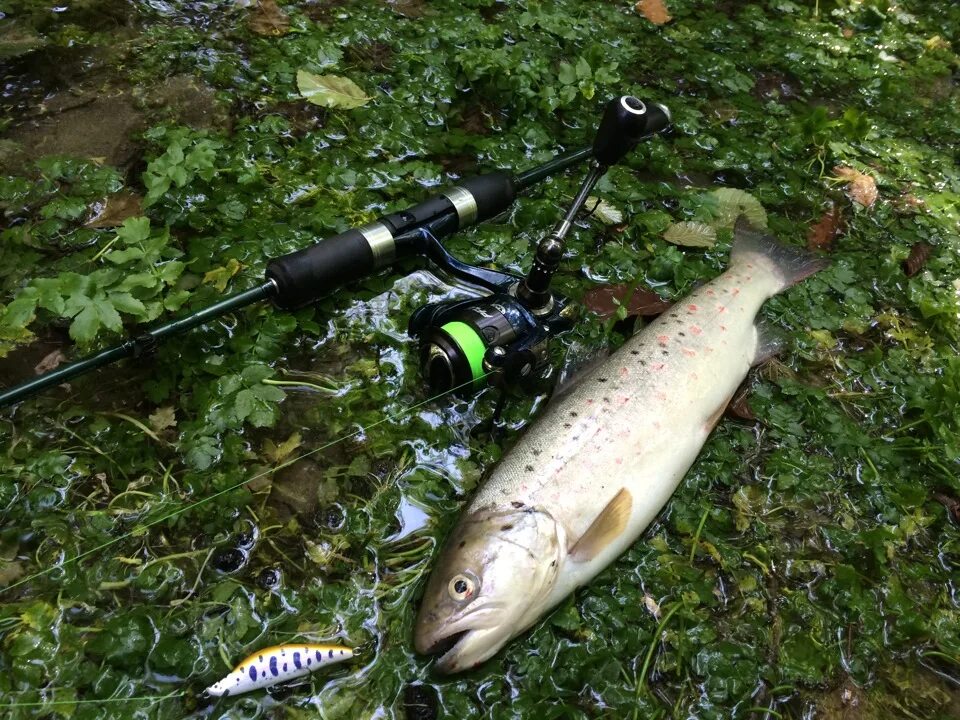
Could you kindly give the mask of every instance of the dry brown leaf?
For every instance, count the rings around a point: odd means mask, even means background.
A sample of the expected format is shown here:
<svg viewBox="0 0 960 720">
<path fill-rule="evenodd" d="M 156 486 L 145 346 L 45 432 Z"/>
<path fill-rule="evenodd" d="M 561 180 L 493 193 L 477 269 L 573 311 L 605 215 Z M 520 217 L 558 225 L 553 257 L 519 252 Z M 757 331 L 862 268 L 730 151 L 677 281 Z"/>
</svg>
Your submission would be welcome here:
<svg viewBox="0 0 960 720">
<path fill-rule="evenodd" d="M 930 244 L 923 241 L 919 241 L 912 246 L 908 257 L 903 261 L 902 266 L 904 273 L 909 277 L 916 275 L 924 266 L 928 260 L 934 248 Z"/>
<path fill-rule="evenodd" d="M 248 26 L 251 31 L 259 35 L 274 37 L 285 35 L 289 32 L 290 23 L 288 15 L 282 11 L 274 0 L 260 0 L 248 21 Z"/>
<path fill-rule="evenodd" d="M 35 374 L 39 375 L 56 369 L 59 365 L 67 359 L 63 352 L 59 348 L 44 356 L 34 369 Z"/>
<path fill-rule="evenodd" d="M 582 301 L 585 307 L 606 319 L 615 316 L 620 306 L 625 303 L 627 307 L 627 316 L 655 317 L 671 307 L 672 303 L 663 299 L 653 291 L 634 287 L 630 284 L 604 285 L 593 288 L 585 293 Z"/>
<path fill-rule="evenodd" d="M 94 228 L 120 227 L 127 218 L 143 216 L 142 197 L 134 193 L 124 191 L 112 194 L 93 205 L 91 218 L 85 223 L 85 227 Z"/>
<path fill-rule="evenodd" d="M 845 225 L 841 210 L 834 206 L 824 213 L 820 220 L 809 228 L 807 236 L 807 246 L 809 250 L 822 250 L 829 251 L 833 249 L 833 241 L 842 234 Z"/>
<path fill-rule="evenodd" d="M 836 166 L 834 170 L 835 176 L 847 184 L 847 193 L 851 200 L 865 207 L 871 207 L 877 199 L 878 193 L 875 180 L 872 176 L 862 173 L 856 169 L 844 166 Z"/>
<path fill-rule="evenodd" d="M 638 0 L 635 6 L 636 11 L 642 15 L 651 22 L 656 25 L 662 25 L 668 22 L 672 19 L 665 5 L 663 0 Z"/>
<path fill-rule="evenodd" d="M 754 421 L 757 419 L 750 405 L 749 400 L 750 391 L 747 385 L 743 384 L 735 393 L 728 405 L 725 412 L 726 416 L 747 421 Z"/>
</svg>

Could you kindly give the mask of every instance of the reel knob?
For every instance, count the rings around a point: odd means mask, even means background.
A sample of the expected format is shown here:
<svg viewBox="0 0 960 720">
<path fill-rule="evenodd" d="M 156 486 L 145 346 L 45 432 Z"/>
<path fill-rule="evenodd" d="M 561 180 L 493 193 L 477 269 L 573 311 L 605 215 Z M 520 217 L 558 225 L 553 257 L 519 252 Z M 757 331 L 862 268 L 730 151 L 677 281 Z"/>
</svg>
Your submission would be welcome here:
<svg viewBox="0 0 960 720">
<path fill-rule="evenodd" d="M 593 155 L 600 165 L 608 167 L 617 163 L 643 138 L 661 131 L 669 125 L 671 120 L 669 112 L 665 106 L 657 104 L 648 105 L 633 96 L 624 95 L 610 101 L 606 106 L 593 143 Z"/>
</svg>

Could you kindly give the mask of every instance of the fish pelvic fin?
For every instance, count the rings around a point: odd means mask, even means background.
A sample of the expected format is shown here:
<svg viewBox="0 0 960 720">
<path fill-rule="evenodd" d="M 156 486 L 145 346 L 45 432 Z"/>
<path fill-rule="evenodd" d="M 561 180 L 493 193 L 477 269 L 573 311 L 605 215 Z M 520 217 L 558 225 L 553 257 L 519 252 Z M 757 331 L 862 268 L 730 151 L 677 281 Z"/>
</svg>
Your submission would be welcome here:
<svg viewBox="0 0 960 720">
<path fill-rule="evenodd" d="M 734 228 L 734 236 L 731 254 L 731 265 L 735 265 L 758 261 L 767 266 L 782 283 L 776 292 L 782 291 L 823 269 L 829 266 L 830 262 L 803 249 L 781 243 L 773 237 L 752 227 L 744 215 L 740 215 L 737 219 Z"/>
<path fill-rule="evenodd" d="M 786 342 L 783 336 L 771 325 L 765 322 L 761 321 L 755 324 L 756 340 L 756 347 L 751 361 L 751 365 L 756 367 L 782 353 L 786 347 Z"/>
<path fill-rule="evenodd" d="M 591 524 L 584 534 L 580 537 L 570 549 L 569 554 L 572 560 L 580 562 L 587 562 L 595 557 L 625 530 L 632 508 L 632 495 L 627 489 L 623 487 L 604 508 Z"/>
</svg>

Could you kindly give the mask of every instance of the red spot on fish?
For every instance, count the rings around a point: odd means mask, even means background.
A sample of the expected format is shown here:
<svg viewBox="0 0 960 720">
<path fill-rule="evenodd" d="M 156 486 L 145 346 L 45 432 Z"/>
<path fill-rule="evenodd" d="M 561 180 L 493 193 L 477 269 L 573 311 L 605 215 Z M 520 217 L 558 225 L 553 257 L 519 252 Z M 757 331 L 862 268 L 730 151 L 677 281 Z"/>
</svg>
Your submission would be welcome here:
<svg viewBox="0 0 960 720">
<path fill-rule="evenodd" d="M 625 377 L 630 374 L 629 373 L 629 369 L 626 367 L 621 367 L 619 371 L 620 378 L 621 377 Z"/>
<path fill-rule="evenodd" d="M 690 375 L 691 380 L 697 380 L 698 378 L 698 376 L 696 372 L 691 372 Z"/>
<path fill-rule="evenodd" d="M 690 325 L 689 330 L 692 334 L 697 335 L 698 335 L 702 334 L 702 330 L 699 326 L 695 325 Z"/>
<path fill-rule="evenodd" d="M 720 325 L 720 328 L 722 332 L 726 332 L 727 330 L 727 326 L 723 325 Z"/>
<path fill-rule="evenodd" d="M 751 269 L 753 268 L 753 264 L 752 263 L 748 263 L 746 267 Z"/>
<path fill-rule="evenodd" d="M 682 351 L 686 356 L 691 357 L 695 356 L 697 354 L 695 350 L 688 348 L 682 348 Z"/>
<path fill-rule="evenodd" d="M 690 312 L 693 313 L 697 312 L 699 308 L 696 304 L 689 304 L 687 307 Z"/>
<path fill-rule="evenodd" d="M 655 363 L 652 365 L 652 369 L 656 371 L 662 370 L 666 367 L 664 363 Z"/>
<path fill-rule="evenodd" d="M 714 352 L 714 348 L 712 347 L 707 347 L 706 349 L 705 347 L 705 352 L 710 353 Z"/>
<path fill-rule="evenodd" d="M 711 296 L 711 297 L 716 295 L 713 289 L 708 289 L 707 291 L 707 295 Z"/>
<path fill-rule="evenodd" d="M 656 393 L 656 395 L 657 399 L 662 401 L 667 399 L 667 394 L 661 391 Z"/>
<path fill-rule="evenodd" d="M 592 399 L 587 399 L 586 402 L 588 405 L 592 405 L 594 402 L 594 400 Z"/>
<path fill-rule="evenodd" d="M 722 313 L 726 312 L 727 308 L 726 307 L 722 305 L 718 305 L 717 308 L 717 312 L 722 314 Z"/>
<path fill-rule="evenodd" d="M 619 465 L 623 463 L 623 458 L 618 458 L 620 457 L 616 458 L 615 462 Z"/>
<path fill-rule="evenodd" d="M 732 294 L 735 296 L 739 295 L 740 291 L 740 288 L 735 288 L 732 290 Z"/>
<path fill-rule="evenodd" d="M 669 335 L 659 335 L 657 338 L 659 345 L 665 347 L 668 343 L 669 339 Z"/>
<path fill-rule="evenodd" d="M 653 424 L 655 429 L 659 429 L 661 427 L 661 423 L 658 421 L 654 421 L 654 423 Z"/>
</svg>

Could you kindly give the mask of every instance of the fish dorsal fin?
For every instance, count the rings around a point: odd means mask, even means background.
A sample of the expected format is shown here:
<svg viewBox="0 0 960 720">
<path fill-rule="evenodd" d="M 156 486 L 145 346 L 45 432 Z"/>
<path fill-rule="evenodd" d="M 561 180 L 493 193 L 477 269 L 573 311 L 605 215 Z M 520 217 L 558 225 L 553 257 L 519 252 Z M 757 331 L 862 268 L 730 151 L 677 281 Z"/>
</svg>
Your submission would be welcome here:
<svg viewBox="0 0 960 720">
<path fill-rule="evenodd" d="M 617 494 L 604 508 L 585 532 L 570 549 L 569 554 L 572 560 L 583 562 L 588 561 L 595 557 L 617 537 L 625 530 L 632 508 L 632 494 L 624 487 Z"/>
<path fill-rule="evenodd" d="M 755 324 L 756 338 L 756 348 L 751 363 L 752 366 L 758 366 L 763 363 L 781 353 L 785 348 L 785 342 L 781 334 L 773 327 L 767 323 L 762 321 Z"/>
</svg>

